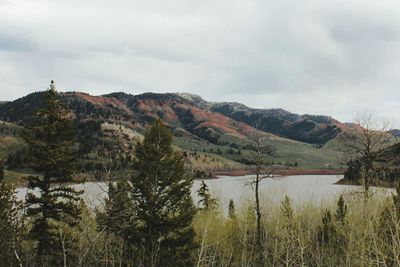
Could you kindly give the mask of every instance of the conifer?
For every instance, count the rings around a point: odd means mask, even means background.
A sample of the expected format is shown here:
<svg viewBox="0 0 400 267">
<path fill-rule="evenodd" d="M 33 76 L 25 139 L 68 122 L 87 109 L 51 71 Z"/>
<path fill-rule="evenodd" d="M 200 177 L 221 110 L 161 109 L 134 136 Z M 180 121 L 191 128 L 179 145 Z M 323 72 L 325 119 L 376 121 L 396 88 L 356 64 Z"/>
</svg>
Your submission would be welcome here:
<svg viewBox="0 0 400 267">
<path fill-rule="evenodd" d="M 233 199 L 230 199 L 228 207 L 228 217 L 232 219 L 236 218 L 235 209 L 235 207 Z"/>
<path fill-rule="evenodd" d="M 199 209 L 202 210 L 207 210 L 214 209 L 217 207 L 217 203 L 216 201 L 211 195 L 209 191 L 209 189 L 207 185 L 203 180 L 201 183 L 200 187 L 197 191 L 197 193 L 200 199 L 198 202 Z"/>
<path fill-rule="evenodd" d="M 24 134 L 24 138 L 28 145 L 30 157 L 30 166 L 36 173 L 41 174 L 28 177 L 28 192 L 26 197 L 27 211 L 27 216 L 32 220 L 32 227 L 29 233 L 29 237 L 36 242 L 37 264 L 41 266 L 46 264 L 48 258 L 56 259 L 61 252 L 58 232 L 60 223 L 72 226 L 79 222 L 80 216 L 79 204 L 81 192 L 64 184 L 73 181 L 72 177 L 74 170 L 75 155 L 74 150 L 73 132 L 70 120 L 67 119 L 67 115 L 61 103 L 53 81 L 51 81 L 50 88 L 45 92 L 41 108 L 35 115 L 33 123 L 28 126 L 28 131 Z"/>
<path fill-rule="evenodd" d="M 193 242 L 194 232 L 191 226 L 192 220 L 195 210 L 191 196 L 192 178 L 187 175 L 184 165 L 184 159 L 182 154 L 173 150 L 172 145 L 172 132 L 158 120 L 145 134 L 143 142 L 138 142 L 136 150 L 136 158 L 133 164 L 135 172 L 131 179 L 132 193 L 132 204 L 135 214 L 132 236 L 136 238 L 136 246 L 140 248 L 142 256 L 142 265 L 147 266 L 190 266 L 191 252 L 194 247 Z"/>
<path fill-rule="evenodd" d="M 341 195 L 337 203 L 337 207 L 335 216 L 337 221 L 343 225 L 346 223 L 346 217 L 348 212 L 348 208 L 346 204 L 345 203 L 343 196 Z"/>
</svg>

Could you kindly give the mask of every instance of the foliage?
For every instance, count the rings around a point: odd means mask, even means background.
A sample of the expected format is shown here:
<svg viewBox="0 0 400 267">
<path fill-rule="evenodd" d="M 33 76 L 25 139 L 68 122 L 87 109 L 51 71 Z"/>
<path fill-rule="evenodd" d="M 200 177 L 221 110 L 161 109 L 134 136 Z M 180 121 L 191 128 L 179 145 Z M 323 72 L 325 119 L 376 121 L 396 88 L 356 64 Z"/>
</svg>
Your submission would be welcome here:
<svg viewBox="0 0 400 267">
<path fill-rule="evenodd" d="M 11 266 L 19 263 L 18 253 L 19 247 L 19 224 L 20 220 L 18 214 L 20 207 L 20 203 L 16 199 L 15 193 L 13 188 L 5 183 L 4 178 L 4 163 L 2 159 L 0 159 L 0 252 L 0 263 L 4 265 Z"/>
<path fill-rule="evenodd" d="M 268 238 L 263 239 L 263 261 L 261 265 L 257 254 L 255 217 L 253 206 L 242 201 L 236 210 L 234 219 L 227 217 L 220 209 L 216 209 L 197 213 L 191 224 L 195 234 L 194 239 L 199 244 L 187 259 L 185 266 L 349 266 L 398 266 L 400 262 L 400 240 L 399 215 L 397 208 L 400 190 L 392 196 L 378 193 L 370 197 L 368 217 L 363 218 L 363 208 L 360 195 L 346 195 L 338 199 L 336 203 L 330 202 L 314 205 L 302 202 L 295 205 L 286 196 L 280 205 L 272 204 L 262 207 L 269 210 L 269 216 L 263 217 L 263 232 L 268 233 Z M 123 237 L 126 233 L 105 230 L 107 220 L 95 220 L 93 213 L 83 208 L 82 220 L 76 228 L 62 228 L 62 236 L 71 236 L 75 244 L 71 249 L 68 258 L 68 266 L 144 266 L 140 243 L 128 243 Z M 31 255 L 32 244 L 28 243 L 19 250 L 23 266 L 34 266 Z M 116 206 L 110 218 L 115 218 L 116 225 L 124 226 Z M 163 261 L 176 260 L 174 252 L 164 256 Z M 126 191 L 122 186 L 125 182 L 117 186 L 113 192 Z M 173 264 L 163 262 L 162 267 Z M 133 220 L 129 225 L 136 225 Z M 133 202 L 129 201 L 127 207 Z M 364 236 L 367 231 L 368 237 Z"/>
<path fill-rule="evenodd" d="M 190 225 L 195 211 L 190 194 L 192 179 L 186 175 L 182 154 L 174 151 L 172 147 L 172 134 L 158 119 L 145 134 L 144 141 L 138 143 L 136 149 L 136 158 L 134 162 L 134 173 L 131 180 L 132 207 L 134 211 L 134 220 L 132 226 L 132 236 L 135 246 L 140 249 L 139 253 L 144 266 L 186 266 L 190 260 L 190 254 L 193 248 L 194 232 Z"/>
<path fill-rule="evenodd" d="M 372 185 L 387 185 L 395 187 L 397 183 L 400 176 L 400 143 L 398 143 L 387 147 L 380 150 L 382 151 L 375 152 L 373 157 L 374 159 L 373 163 L 371 163 L 371 169 L 369 172 L 370 179 Z M 364 170 L 363 166 L 365 159 L 364 161 L 363 157 L 350 160 L 347 165 L 347 169 L 345 173 L 345 178 L 349 181 L 355 183 L 359 183 L 362 179 L 362 174 Z"/>
<path fill-rule="evenodd" d="M 233 199 L 231 199 L 229 200 L 228 209 L 228 217 L 232 219 L 236 218 L 235 209 L 235 205 Z"/>
<path fill-rule="evenodd" d="M 346 223 L 346 219 L 348 212 L 348 207 L 345 202 L 344 197 L 341 195 L 338 200 L 337 205 L 337 207 L 335 217 L 338 222 L 340 222 L 340 224 L 345 225 Z"/>
<path fill-rule="evenodd" d="M 69 120 L 65 118 L 66 115 L 63 109 L 52 81 L 49 89 L 44 96 L 42 107 L 36 115 L 33 123 L 24 137 L 29 147 L 30 161 L 30 167 L 35 171 L 43 176 L 30 176 L 28 179 L 28 187 L 29 191 L 26 198 L 27 211 L 27 215 L 32 221 L 32 226 L 29 232 L 29 236 L 37 242 L 36 250 L 37 252 L 37 263 L 41 265 L 48 261 L 56 263 L 59 259 L 59 256 L 65 254 L 65 247 L 61 244 L 59 235 L 60 223 L 72 226 L 76 225 L 79 220 L 80 211 L 78 205 L 80 193 L 71 187 L 63 184 L 74 181 L 72 179 L 75 158 L 73 148 L 74 148 L 72 128 Z"/>
<path fill-rule="evenodd" d="M 106 232 L 106 240 L 110 240 L 103 245 L 112 247 L 120 243 L 119 261 L 125 265 L 135 262 L 131 255 L 135 253 L 135 251 L 132 245 L 135 242 L 132 236 L 132 227 L 134 216 L 134 207 L 130 206 L 132 202 L 129 195 L 130 185 L 126 179 L 121 178 L 114 183 L 111 179 L 108 184 L 108 194 L 104 204 L 104 209 L 100 209 L 96 210 L 96 219 L 98 232 Z M 113 251 L 107 248 L 105 252 L 111 255 L 105 255 L 105 258 L 111 258 Z"/>
<path fill-rule="evenodd" d="M 201 184 L 200 187 L 197 192 L 198 195 L 200 199 L 198 202 L 198 206 L 200 210 L 206 210 L 215 209 L 217 206 L 217 200 L 212 197 L 208 187 L 204 180 L 200 182 L 202 183 Z"/>
<path fill-rule="evenodd" d="M 397 266 L 400 262 L 398 241 L 400 240 L 399 227 L 391 218 L 392 229 L 386 232 L 387 236 L 378 236 L 379 228 L 389 229 L 385 225 L 389 222 L 381 222 L 381 210 L 385 205 L 385 197 L 377 196 L 371 200 L 370 213 L 367 223 L 363 223 L 361 204 L 358 198 L 352 199 L 350 203 L 338 204 L 337 209 L 344 210 L 338 206 L 348 206 L 345 218 L 346 223 L 344 226 L 328 209 L 315 206 L 310 207 L 306 204 L 301 204 L 297 209 L 293 208 L 290 200 L 286 197 L 280 207 L 275 205 L 269 207 L 272 215 L 264 219 L 265 232 L 269 233 L 269 238 L 264 240 L 263 246 L 266 256 L 261 266 L 362 266 L 369 266 L 379 264 L 389 266 Z M 234 228 L 229 218 L 223 219 L 217 215 L 199 214 L 196 218 L 195 224 L 199 238 L 204 241 L 199 251 L 203 250 L 197 261 L 203 266 L 258 266 L 258 258 L 254 257 L 256 247 L 254 242 L 248 242 L 256 233 L 255 225 L 248 220 L 247 209 L 243 208 L 237 215 L 237 224 Z M 363 231 L 368 231 L 370 236 L 366 239 L 362 239 Z M 322 213 L 322 217 L 318 215 Z"/>
</svg>

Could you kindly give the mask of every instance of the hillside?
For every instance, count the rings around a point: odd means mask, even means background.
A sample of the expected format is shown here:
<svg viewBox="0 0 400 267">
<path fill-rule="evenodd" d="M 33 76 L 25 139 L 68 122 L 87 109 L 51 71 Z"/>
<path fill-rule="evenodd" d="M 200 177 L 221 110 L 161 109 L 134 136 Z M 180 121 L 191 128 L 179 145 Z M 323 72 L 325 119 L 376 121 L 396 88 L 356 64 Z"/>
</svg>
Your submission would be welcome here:
<svg viewBox="0 0 400 267">
<path fill-rule="evenodd" d="M 10 123 L 2 121 L 0 121 L 0 157 L 5 157 L 20 147 L 23 143 L 23 141 L 21 137 L 20 139 L 20 134 L 23 127 Z"/>
<path fill-rule="evenodd" d="M 342 129 L 344 125 L 331 117 L 318 115 L 302 115 L 291 113 L 282 109 L 254 109 L 240 103 L 234 102 L 226 102 L 218 103 L 208 102 L 204 100 L 199 96 L 185 93 L 179 95 L 198 106 L 220 113 L 237 121 L 246 123 L 260 130 L 274 134 L 279 136 L 312 144 L 323 144 L 335 138 Z"/>
<path fill-rule="evenodd" d="M 318 144 L 323 144 L 336 137 L 339 132 L 341 131 L 339 122 L 330 117 L 309 115 L 299 115 L 291 113 L 281 109 L 253 109 L 238 103 L 220 103 L 212 105 L 211 110 L 217 112 L 241 122 L 244 122 L 260 130 L 272 133 L 276 135 L 304 142 Z"/>
<path fill-rule="evenodd" d="M 386 148 L 382 152 L 380 156 L 376 162 L 374 162 L 373 171 L 370 178 L 373 185 L 378 185 L 391 186 L 395 187 L 397 185 L 400 174 L 400 143 L 397 143 Z M 362 165 L 359 159 L 349 162 L 349 166 L 345 174 L 342 183 L 359 184 L 361 180 L 361 167 Z"/>
<path fill-rule="evenodd" d="M 83 170 L 100 169 L 109 158 L 118 159 L 125 162 L 125 166 L 129 166 L 129 161 L 134 155 L 134 143 L 155 119 L 161 119 L 173 132 L 176 147 L 184 151 L 188 167 L 193 172 L 199 171 L 206 172 L 217 170 L 241 169 L 249 167 L 249 159 L 252 149 L 250 145 L 254 134 L 263 135 L 276 149 L 275 156 L 266 158 L 272 164 L 286 168 L 309 168 L 318 169 L 338 167 L 339 152 L 322 144 L 334 138 L 340 130 L 338 122 L 330 117 L 293 114 L 283 110 L 262 110 L 252 109 L 238 103 L 213 103 L 205 101 L 201 97 L 189 94 L 162 94 L 148 93 L 137 95 L 132 95 L 120 92 L 99 96 L 94 96 L 79 92 L 60 93 L 69 115 L 74 121 L 77 132 L 77 143 L 80 153 L 80 165 Z M 41 102 L 42 92 L 37 92 L 0 106 L 0 119 L 21 127 L 27 124 L 38 109 Z M 10 155 L 10 149 L 3 149 L 2 153 Z M 20 139 L 17 144 L 22 146 Z"/>
<path fill-rule="evenodd" d="M 207 135 L 205 128 L 219 129 L 223 132 L 239 137 L 247 134 L 253 128 L 279 136 L 312 144 L 323 144 L 335 138 L 345 125 L 330 117 L 314 115 L 297 115 L 281 109 L 254 109 L 239 103 L 218 103 L 208 102 L 196 95 L 184 93 L 180 94 L 161 94 L 147 93 L 135 96 L 123 93 L 114 93 L 102 96 L 92 96 L 84 93 L 73 92 L 61 94 L 68 108 L 73 112 L 74 119 L 102 119 L 119 121 L 124 120 L 139 123 L 135 128 L 141 128 L 159 116 L 163 121 L 172 127 L 184 129 L 190 132 L 203 133 Z M 31 94 L 12 102 L 4 103 L 0 109 L 0 117 L 8 121 L 17 122 L 26 122 L 40 103 L 40 92 Z M 212 135 L 211 131 L 208 135 Z"/>
</svg>

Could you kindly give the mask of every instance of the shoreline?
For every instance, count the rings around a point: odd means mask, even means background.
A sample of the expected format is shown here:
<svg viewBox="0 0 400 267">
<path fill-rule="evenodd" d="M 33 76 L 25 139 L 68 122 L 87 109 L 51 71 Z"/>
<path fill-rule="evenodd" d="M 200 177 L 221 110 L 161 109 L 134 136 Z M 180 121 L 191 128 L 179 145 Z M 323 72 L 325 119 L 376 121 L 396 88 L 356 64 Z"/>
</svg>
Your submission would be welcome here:
<svg viewBox="0 0 400 267">
<path fill-rule="evenodd" d="M 330 170 L 326 169 L 275 169 L 275 175 L 285 177 L 283 176 L 306 175 L 343 175 L 346 169 L 334 169 Z M 193 180 L 198 180 L 217 179 L 221 176 L 228 176 L 235 177 L 249 175 L 255 175 L 255 169 L 238 169 L 236 170 L 212 171 L 210 177 L 205 178 L 196 178 Z M 27 186 L 27 181 L 24 179 L 17 182 L 11 183 L 17 188 L 23 188 Z M 67 184 L 78 184 L 82 182 L 106 182 L 101 180 L 99 181 L 89 180 L 72 182 Z M 341 178 L 336 184 L 340 184 L 345 179 Z"/>
<path fill-rule="evenodd" d="M 334 169 L 330 170 L 326 169 L 292 169 L 279 169 L 275 171 L 275 174 L 281 176 L 302 175 L 343 175 L 345 171 L 345 169 Z M 216 171 L 212 172 L 212 177 L 210 178 L 215 178 L 219 176 L 240 176 L 256 174 L 254 169 L 242 169 L 240 170 L 239 170 Z"/>
<path fill-rule="evenodd" d="M 347 178 L 343 178 L 339 180 L 335 183 L 335 185 L 339 185 L 356 186 L 362 186 L 361 183 L 346 179 Z M 396 183 L 384 183 L 380 184 L 371 184 L 371 187 L 383 188 L 387 188 L 394 189 L 396 188 Z"/>
</svg>

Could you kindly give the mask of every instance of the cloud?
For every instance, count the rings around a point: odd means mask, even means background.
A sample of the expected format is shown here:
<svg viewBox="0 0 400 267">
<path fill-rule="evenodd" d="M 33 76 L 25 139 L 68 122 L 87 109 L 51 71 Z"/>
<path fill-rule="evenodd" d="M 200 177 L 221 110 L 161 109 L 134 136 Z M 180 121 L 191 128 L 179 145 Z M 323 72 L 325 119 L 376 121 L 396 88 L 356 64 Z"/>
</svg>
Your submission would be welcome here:
<svg viewBox="0 0 400 267">
<path fill-rule="evenodd" d="M 29 39 L 26 39 L 22 37 L 9 35 L 1 35 L 0 33 L 0 51 L 7 51 L 11 52 L 15 51 L 20 52 L 25 52 L 34 49 L 34 44 L 31 43 Z"/>
<path fill-rule="evenodd" d="M 0 1 L 0 89 L 4 98 L 9 100 L 46 87 L 49 80 L 55 79 L 60 90 L 84 90 L 93 94 L 121 91 L 140 93 L 145 91 L 164 92 L 184 91 L 196 93 L 210 100 L 243 102 L 248 105 L 266 108 L 279 107 L 295 112 L 331 115 L 343 120 L 350 120 L 355 108 L 373 107 L 382 114 L 400 119 L 398 114 L 399 104 L 392 100 L 400 97 L 398 71 L 400 67 L 400 2 L 393 0 L 374 1 L 370 0 L 325 1 L 267 0 L 261 1 L 215 0 L 193 1 L 182 0 L 116 1 L 95 0 L 81 1 L 60 1 L 40 0 L 32 2 L 21 0 Z"/>
</svg>

